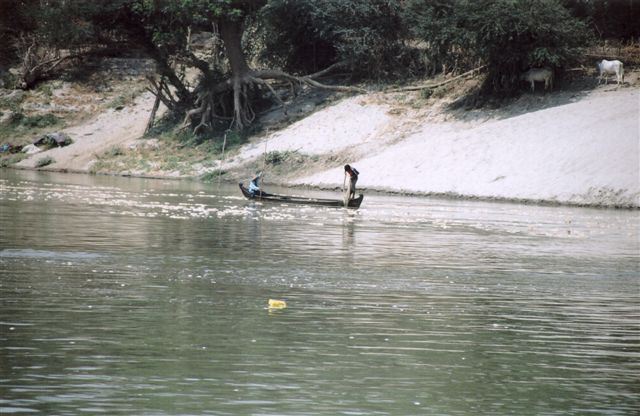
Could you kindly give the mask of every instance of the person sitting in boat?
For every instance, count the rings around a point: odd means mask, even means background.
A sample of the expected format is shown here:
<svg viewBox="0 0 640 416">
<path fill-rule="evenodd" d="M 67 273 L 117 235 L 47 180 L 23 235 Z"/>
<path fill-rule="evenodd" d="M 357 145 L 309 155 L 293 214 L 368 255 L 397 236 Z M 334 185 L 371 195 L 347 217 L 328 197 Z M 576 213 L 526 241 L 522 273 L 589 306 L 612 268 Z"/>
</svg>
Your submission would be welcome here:
<svg viewBox="0 0 640 416">
<path fill-rule="evenodd" d="M 345 194 L 345 204 L 347 204 L 349 200 L 354 199 L 356 190 L 356 185 L 358 178 L 359 174 L 358 170 L 352 167 L 348 164 L 344 165 L 345 175 L 345 182 L 348 176 L 349 178 L 349 184 L 347 190 Z M 343 182 L 343 189 L 344 187 L 344 180 Z"/>
<path fill-rule="evenodd" d="M 262 176 L 262 172 L 257 172 L 257 173 L 254 178 L 250 181 L 248 189 L 249 193 L 253 196 L 257 193 L 261 191 L 260 188 L 259 182 Z"/>
</svg>

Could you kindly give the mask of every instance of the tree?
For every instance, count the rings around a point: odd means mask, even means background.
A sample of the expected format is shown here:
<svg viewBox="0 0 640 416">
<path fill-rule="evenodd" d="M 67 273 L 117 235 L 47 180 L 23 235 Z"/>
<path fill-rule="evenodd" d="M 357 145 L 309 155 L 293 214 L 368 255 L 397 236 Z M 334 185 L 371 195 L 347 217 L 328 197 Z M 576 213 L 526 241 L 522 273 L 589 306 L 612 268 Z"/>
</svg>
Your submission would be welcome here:
<svg viewBox="0 0 640 416">
<path fill-rule="evenodd" d="M 478 53 L 485 58 L 489 69 L 485 85 L 486 91 L 499 94 L 511 94 L 520 87 L 519 75 L 522 71 L 532 67 L 549 67 L 555 71 L 564 67 L 580 53 L 580 48 L 588 43 L 588 30 L 583 22 L 571 16 L 558 0 L 532 0 L 528 2 L 513 2 L 506 0 L 496 0 L 482 8 L 477 5 L 471 10 L 473 14 L 469 20 L 471 26 L 476 30 L 475 37 Z"/>
<path fill-rule="evenodd" d="M 483 87 L 485 93 L 492 95 L 510 95 L 519 88 L 519 73 L 531 67 L 550 67 L 556 70 L 565 66 L 578 52 L 580 46 L 587 44 L 588 32 L 585 23 L 571 16 L 558 0 L 534 0 L 528 1 L 496 0 L 473 1 L 469 0 L 408 0 L 409 10 L 422 12 L 416 13 L 414 33 L 429 45 L 428 51 L 431 60 L 447 62 L 465 55 L 468 62 L 477 62 L 487 65 L 488 71 Z"/>
<path fill-rule="evenodd" d="M 598 37 L 602 39 L 615 39 L 627 41 L 634 41 L 640 38 L 640 3 L 636 0 L 562 0 L 565 7 L 571 11 L 573 15 L 586 21 L 591 26 Z"/>
<path fill-rule="evenodd" d="M 294 72 L 316 71 L 337 62 L 343 62 L 353 76 L 366 79 L 380 79 L 392 77 L 401 69 L 404 49 L 403 44 L 408 32 L 402 21 L 402 3 L 383 0 L 302 0 L 298 1 L 272 0 L 264 7 L 260 16 L 264 33 L 264 56 L 270 61 Z"/>
<path fill-rule="evenodd" d="M 6 0 L 0 2 L 0 44 L 2 47 L 0 51 L 0 74 L 1 76 L 3 67 L 8 67 L 18 61 L 23 57 L 25 48 L 23 46 L 27 41 L 25 34 L 32 33 L 36 26 L 36 24 L 33 13 L 39 9 L 39 4 L 37 0 Z"/>
<path fill-rule="evenodd" d="M 173 114 L 184 116 L 184 126 L 190 125 L 196 133 L 213 127 L 216 123 L 241 130 L 250 125 L 255 117 L 255 106 L 267 96 L 284 106 L 272 83 L 304 84 L 315 87 L 354 91 L 359 89 L 320 84 L 315 78 L 325 72 L 305 76 L 293 75 L 277 69 L 257 69 L 252 67 L 245 52 L 254 40 L 244 33 L 260 16 L 259 11 L 267 4 L 267 0 L 114 0 L 107 2 L 87 2 L 83 0 L 51 0 L 34 2 L 36 9 L 33 14 L 36 27 L 29 35 L 36 39 L 29 51 L 41 50 L 45 44 L 57 51 L 63 48 L 76 48 L 86 45 L 118 45 L 118 48 L 134 47 L 142 50 L 156 62 L 159 79 L 151 79 L 151 89 L 168 107 Z M 222 47 L 222 55 L 210 60 L 196 56 L 190 49 L 189 41 L 190 33 L 203 30 L 212 32 Z M 196 85 L 190 85 L 184 75 L 186 68 L 196 69 L 200 74 Z M 25 71 L 25 86 L 30 87 L 39 78 L 34 71 Z M 35 55 L 28 52 L 25 61 L 31 63 Z M 44 67 L 38 63 L 29 66 L 38 69 Z"/>
<path fill-rule="evenodd" d="M 3 48 L 12 61 L 19 60 L 21 64 L 18 86 L 25 89 L 32 88 L 40 81 L 54 75 L 63 63 L 90 53 L 101 41 L 96 32 L 96 27 L 89 22 L 89 17 L 98 15 L 109 6 L 98 3 L 60 0 L 5 0 L 0 3 L 0 37 L 4 37 Z"/>
<path fill-rule="evenodd" d="M 130 20 L 121 24 L 128 29 L 129 37 L 145 48 L 158 64 L 162 80 L 154 84 L 154 92 L 176 113 L 184 113 L 184 126 L 191 125 L 195 134 L 204 129 L 211 129 L 217 122 L 241 130 L 250 125 L 255 118 L 255 106 L 265 94 L 284 106 L 272 83 L 306 84 L 314 87 L 354 91 L 354 88 L 329 86 L 317 82 L 314 78 L 320 74 L 296 76 L 277 69 L 255 69 L 249 64 L 245 51 L 251 40 L 244 36 L 246 28 L 260 16 L 259 11 L 267 4 L 267 0 L 158 0 L 152 1 L 130 0 L 125 18 Z M 224 60 L 206 61 L 190 52 L 188 42 L 188 31 L 204 29 L 212 30 L 224 47 Z M 171 61 L 197 69 L 201 74 L 198 84 L 193 90 L 189 90 L 182 79 L 177 75 Z M 172 87 L 178 97 L 173 97 L 172 89 L 166 87 L 165 79 Z"/>
<path fill-rule="evenodd" d="M 37 0 L 4 0 L 0 2 L 0 44 L 4 46 L 0 52 L 0 63 L 16 58 L 14 54 L 14 45 L 15 39 L 22 33 L 26 31 L 32 31 L 35 26 L 35 22 L 31 14 L 40 7 Z"/>
<path fill-rule="evenodd" d="M 464 25 L 468 24 L 467 7 L 461 0 L 439 0 L 435 1 L 415 0 L 408 0 L 403 11 L 403 20 L 410 29 L 412 35 L 423 42 L 422 48 L 424 48 L 428 75 L 434 75 L 441 72 L 446 73 L 448 69 L 453 72 L 469 69 L 473 66 L 478 64 L 478 57 L 475 51 L 474 32 L 471 28 Z"/>
</svg>

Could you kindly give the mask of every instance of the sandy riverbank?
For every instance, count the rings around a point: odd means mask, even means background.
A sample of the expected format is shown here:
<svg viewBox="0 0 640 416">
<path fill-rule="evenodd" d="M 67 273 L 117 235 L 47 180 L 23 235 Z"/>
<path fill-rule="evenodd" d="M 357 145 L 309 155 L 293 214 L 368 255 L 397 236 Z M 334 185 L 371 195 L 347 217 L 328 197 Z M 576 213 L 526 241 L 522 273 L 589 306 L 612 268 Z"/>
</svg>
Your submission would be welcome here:
<svg viewBox="0 0 640 416">
<path fill-rule="evenodd" d="M 342 165 L 348 161 L 362 172 L 358 184 L 361 189 L 486 199 L 532 201 L 597 206 L 640 207 L 640 90 L 637 77 L 624 86 L 602 86 L 590 91 L 527 94 L 506 109 L 452 112 L 440 107 L 416 107 L 401 105 L 397 95 L 380 93 L 346 98 L 320 110 L 285 128 L 253 139 L 222 163 L 212 163 L 209 168 L 195 167 L 187 174 L 172 172 L 136 172 L 137 175 L 159 177 L 194 176 L 217 169 L 224 169 L 228 180 L 246 179 L 268 152 L 292 152 L 304 156 L 303 166 L 267 171 L 267 183 L 335 189 L 343 185 Z M 67 129 L 75 141 L 72 145 L 35 155 L 19 163 L 18 167 L 33 168 L 37 160 L 48 153 L 57 161 L 46 169 L 89 172 L 97 154 L 115 145 L 128 147 L 142 136 L 153 97 L 147 94 L 138 98 L 134 106 L 100 115 L 82 125 Z"/>
<path fill-rule="evenodd" d="M 392 107 L 380 100 L 374 102 L 364 97 L 350 98 L 305 119 L 284 130 L 245 146 L 227 168 L 239 165 L 251 158 L 258 158 L 266 151 L 296 151 L 318 156 L 334 155 L 335 160 L 347 161 L 358 168 L 361 174 L 358 184 L 360 188 L 409 193 L 447 195 L 459 197 L 605 206 L 640 207 L 640 90 L 632 88 L 618 89 L 609 87 L 578 97 L 570 98 L 557 105 L 531 112 L 503 111 L 499 114 L 467 114 L 466 118 L 446 118 L 439 112 L 419 116 L 395 115 Z M 335 163 L 332 167 L 287 180 L 284 184 L 331 188 L 342 187 L 342 163 Z"/>
<path fill-rule="evenodd" d="M 479 125 L 471 125 L 457 122 L 427 123 L 403 140 L 385 148 L 376 154 L 367 155 L 353 162 L 363 172 L 359 186 L 388 190 L 411 192 L 449 194 L 471 197 L 542 201 L 591 205 L 640 206 L 640 95 L 636 89 L 588 96 L 576 102 L 503 119 L 489 120 Z M 335 184 L 341 173 L 337 169 L 301 178 L 299 183 L 327 186 Z"/>
</svg>

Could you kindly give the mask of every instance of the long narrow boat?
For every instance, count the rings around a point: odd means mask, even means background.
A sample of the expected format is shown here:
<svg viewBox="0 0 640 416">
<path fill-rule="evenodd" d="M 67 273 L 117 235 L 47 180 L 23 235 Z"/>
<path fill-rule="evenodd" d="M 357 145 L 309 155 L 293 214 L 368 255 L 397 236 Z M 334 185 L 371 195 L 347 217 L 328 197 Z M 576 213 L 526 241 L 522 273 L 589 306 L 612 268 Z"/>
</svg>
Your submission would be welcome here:
<svg viewBox="0 0 640 416">
<path fill-rule="evenodd" d="M 326 199 L 312 198 L 293 196 L 276 195 L 260 191 L 253 195 L 240 182 L 239 186 L 244 196 L 248 199 L 260 201 L 268 201 L 284 203 L 314 205 L 334 207 L 344 207 L 344 203 L 342 200 Z M 365 195 L 360 194 L 357 198 L 351 199 L 348 204 L 348 208 L 358 209 L 359 208 Z"/>
</svg>

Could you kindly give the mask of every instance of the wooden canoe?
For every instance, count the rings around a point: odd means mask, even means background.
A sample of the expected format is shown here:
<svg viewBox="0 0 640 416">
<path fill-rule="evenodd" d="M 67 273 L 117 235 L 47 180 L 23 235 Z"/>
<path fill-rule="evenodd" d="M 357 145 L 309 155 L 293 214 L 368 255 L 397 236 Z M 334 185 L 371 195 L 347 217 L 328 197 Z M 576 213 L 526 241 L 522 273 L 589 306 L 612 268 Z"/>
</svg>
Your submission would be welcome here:
<svg viewBox="0 0 640 416">
<path fill-rule="evenodd" d="M 261 191 L 253 195 L 240 182 L 239 187 L 243 194 L 247 199 L 259 201 L 268 201 L 284 203 L 312 205 L 334 207 L 344 207 L 344 200 L 325 199 L 277 195 L 268 193 Z M 351 199 L 348 204 L 348 208 L 358 209 L 359 208 L 365 195 L 360 194 L 357 198 Z"/>
</svg>

